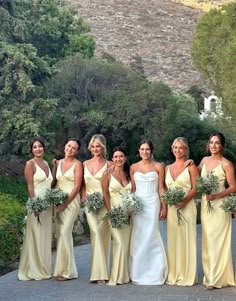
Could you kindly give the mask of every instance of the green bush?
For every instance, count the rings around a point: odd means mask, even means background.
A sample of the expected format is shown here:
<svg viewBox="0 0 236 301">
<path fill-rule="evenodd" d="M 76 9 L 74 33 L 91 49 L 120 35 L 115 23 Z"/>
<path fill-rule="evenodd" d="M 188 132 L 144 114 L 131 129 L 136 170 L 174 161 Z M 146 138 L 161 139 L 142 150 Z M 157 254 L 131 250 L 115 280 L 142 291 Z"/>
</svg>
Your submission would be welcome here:
<svg viewBox="0 0 236 301">
<path fill-rule="evenodd" d="M 1 201 L 1 193 L 9 194 L 14 196 L 17 200 L 19 202 L 22 204 L 25 204 L 28 197 L 28 194 L 26 184 L 24 180 L 19 180 L 12 177 L 4 176 L 0 176 L 0 203 Z"/>
<path fill-rule="evenodd" d="M 19 259 L 20 253 L 20 248 L 23 240 L 24 218 L 26 214 L 26 208 L 20 204 L 17 199 L 10 195 L 6 194 L 0 193 L 0 270 L 5 269 L 13 263 Z"/>
</svg>

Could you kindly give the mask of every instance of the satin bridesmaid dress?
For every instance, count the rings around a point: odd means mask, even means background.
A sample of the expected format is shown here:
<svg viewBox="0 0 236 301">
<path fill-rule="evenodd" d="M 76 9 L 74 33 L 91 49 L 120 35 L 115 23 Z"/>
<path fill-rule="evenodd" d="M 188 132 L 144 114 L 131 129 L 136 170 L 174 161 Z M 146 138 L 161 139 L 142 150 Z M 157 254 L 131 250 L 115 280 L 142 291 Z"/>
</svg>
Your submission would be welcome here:
<svg viewBox="0 0 236 301">
<path fill-rule="evenodd" d="M 192 198 L 180 211 L 184 218 L 183 223 L 184 224 L 178 225 L 177 210 L 174 206 L 168 206 L 167 223 L 167 252 L 168 270 L 168 274 L 166 283 L 173 285 L 188 286 L 194 285 L 197 281 L 197 268 L 196 225 L 196 218 L 197 212 L 194 200 Z M 181 187 L 185 192 L 186 196 L 191 188 L 191 179 L 187 166 L 180 175 L 174 181 L 171 175 L 169 167 L 168 168 L 165 181 L 167 188 Z"/>
<path fill-rule="evenodd" d="M 85 210 L 86 215 L 90 230 L 91 244 L 91 262 L 90 281 L 107 280 L 109 279 L 109 267 L 110 247 L 111 235 L 109 226 L 108 221 L 103 219 L 103 218 L 107 211 L 104 205 L 104 207 L 100 209 L 97 215 L 90 212 L 86 209 Z M 107 170 L 107 163 L 94 175 L 91 174 L 86 165 L 84 167 L 84 178 L 86 185 L 86 194 L 89 195 L 95 192 L 102 192 L 101 183 L 101 178 L 105 170 Z"/>
<path fill-rule="evenodd" d="M 225 198 L 217 199 L 211 202 L 214 212 L 208 213 L 206 209 L 207 204 L 206 197 L 202 196 L 201 211 L 202 233 L 202 261 L 204 277 L 203 282 L 206 286 L 212 286 L 219 288 L 235 285 L 231 249 L 231 236 L 232 218 L 230 213 L 226 213 L 220 206 Z M 219 178 L 219 192 L 225 190 L 225 184 L 226 176 L 221 163 L 213 169 L 214 174 Z M 203 164 L 201 176 L 203 177 L 207 175 L 206 165 Z"/>
<path fill-rule="evenodd" d="M 47 279 L 51 277 L 51 251 L 52 229 L 52 209 L 51 207 L 46 210 L 40 213 L 40 224 L 38 221 L 33 212 L 32 214 L 28 213 L 27 218 L 26 230 L 22 249 L 21 254 L 18 272 L 18 276 L 19 280 L 38 280 Z M 49 175 L 47 176 L 42 168 L 33 161 L 35 165 L 36 170 L 33 179 L 34 188 L 35 196 L 43 197 L 45 193 L 46 189 L 51 187 L 52 177 L 50 169 L 49 170 Z"/>
<path fill-rule="evenodd" d="M 74 256 L 73 241 L 72 233 L 74 224 L 78 216 L 80 208 L 80 196 L 78 193 L 75 198 L 71 201 L 66 209 L 58 213 L 62 222 L 59 222 L 56 218 L 56 226 L 57 248 L 54 271 L 53 275 L 56 277 L 61 276 L 70 279 L 77 278 L 78 276 L 77 269 Z M 63 191 L 69 194 L 72 190 L 74 186 L 74 170 L 76 162 L 63 174 L 61 170 L 61 160 L 58 165 L 56 176 L 57 180 L 57 187 Z"/>
<path fill-rule="evenodd" d="M 129 268 L 129 255 L 130 245 L 131 225 L 128 225 L 121 229 L 111 228 L 111 235 L 113 240 L 112 249 L 112 264 L 111 275 L 109 280 L 108 285 L 114 285 L 127 283 L 130 281 Z M 127 191 L 131 191 L 131 183 L 127 184 L 125 187 L 121 185 L 119 181 L 111 175 L 109 187 L 110 198 L 111 204 L 111 208 L 118 207 L 121 203 L 121 193 Z"/>
</svg>

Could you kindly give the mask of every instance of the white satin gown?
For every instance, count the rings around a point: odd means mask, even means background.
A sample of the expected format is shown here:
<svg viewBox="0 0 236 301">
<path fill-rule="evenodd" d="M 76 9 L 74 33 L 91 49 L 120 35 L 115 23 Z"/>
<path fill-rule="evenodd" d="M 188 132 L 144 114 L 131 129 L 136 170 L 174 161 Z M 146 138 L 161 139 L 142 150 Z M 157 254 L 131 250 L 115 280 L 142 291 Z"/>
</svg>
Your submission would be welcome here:
<svg viewBox="0 0 236 301">
<path fill-rule="evenodd" d="M 166 279 L 168 270 L 167 267 L 167 261 L 164 247 L 159 228 L 159 221 L 160 201 L 158 191 L 158 175 L 154 170 L 146 173 L 136 172 L 134 174 L 134 179 L 136 187 L 136 195 L 141 198 L 143 205 L 143 211 L 131 217 L 133 222 L 132 229 L 130 251 L 130 275 L 133 283 L 139 285 L 162 285 Z"/>
</svg>

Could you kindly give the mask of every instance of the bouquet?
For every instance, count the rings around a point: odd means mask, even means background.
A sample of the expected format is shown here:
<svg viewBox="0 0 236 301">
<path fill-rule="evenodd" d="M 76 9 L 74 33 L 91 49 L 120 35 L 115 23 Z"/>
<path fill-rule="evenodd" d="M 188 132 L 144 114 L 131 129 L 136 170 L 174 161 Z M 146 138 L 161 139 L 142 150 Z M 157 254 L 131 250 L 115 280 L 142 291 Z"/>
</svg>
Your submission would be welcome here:
<svg viewBox="0 0 236 301">
<path fill-rule="evenodd" d="M 181 202 L 185 196 L 185 194 L 184 190 L 180 187 L 176 187 L 172 188 L 169 188 L 166 192 L 162 194 L 162 197 L 168 206 L 174 206 Z M 183 220 L 187 221 L 186 220 L 180 211 L 180 209 L 177 209 L 177 213 L 178 225 L 179 225 L 183 224 Z"/>
<path fill-rule="evenodd" d="M 142 211 L 142 202 L 140 198 L 138 196 L 131 192 L 123 192 L 125 193 L 121 193 L 121 206 L 125 211 L 128 215 L 130 213 L 137 214 L 137 213 Z"/>
<path fill-rule="evenodd" d="M 214 172 L 211 171 L 206 177 L 201 177 L 201 176 L 196 178 L 196 186 L 195 188 L 198 193 L 208 195 L 215 191 L 217 191 L 219 185 L 219 181 L 217 176 L 214 175 Z M 212 206 L 211 201 L 207 201 L 207 206 L 206 208 L 208 213 L 210 213 L 214 210 Z"/>
<path fill-rule="evenodd" d="M 50 205 L 45 198 L 42 198 L 38 196 L 34 196 L 36 197 L 29 197 L 26 203 L 26 207 L 29 213 L 33 213 L 35 212 L 40 213 L 48 208 Z M 38 223 L 41 224 L 39 216 L 37 216 Z"/>
<path fill-rule="evenodd" d="M 231 193 L 225 201 L 222 201 L 224 202 L 220 205 L 220 209 L 221 207 L 225 212 L 229 212 L 232 213 L 236 212 L 236 193 L 232 193 L 232 195 Z"/>
<path fill-rule="evenodd" d="M 121 206 L 114 208 L 110 211 L 105 214 L 104 219 L 108 219 L 109 223 L 112 228 L 115 228 L 120 229 L 128 225 L 129 225 L 130 221 L 130 217 L 129 216 Z"/>
<path fill-rule="evenodd" d="M 55 188 L 56 189 L 47 189 L 45 193 L 44 198 L 50 205 L 56 206 L 64 204 L 65 201 L 68 196 L 68 193 L 66 193 L 63 191 L 59 189 Z M 58 213 L 57 211 L 56 216 L 56 218 L 61 225 L 63 222 Z"/>
<path fill-rule="evenodd" d="M 99 208 L 100 210 L 103 206 L 104 208 L 104 201 L 102 193 L 98 192 L 95 192 L 87 196 L 85 202 L 85 206 L 87 207 L 88 211 L 88 212 L 92 212 L 94 214 L 98 214 Z"/>
</svg>

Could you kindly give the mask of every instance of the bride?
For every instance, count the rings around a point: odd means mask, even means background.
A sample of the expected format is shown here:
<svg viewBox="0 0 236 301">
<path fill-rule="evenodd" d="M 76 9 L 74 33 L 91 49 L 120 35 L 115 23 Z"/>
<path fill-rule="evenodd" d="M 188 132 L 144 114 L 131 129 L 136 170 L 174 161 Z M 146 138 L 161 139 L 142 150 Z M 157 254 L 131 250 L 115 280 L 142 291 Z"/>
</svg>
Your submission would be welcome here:
<svg viewBox="0 0 236 301">
<path fill-rule="evenodd" d="M 130 275 L 133 283 L 139 285 L 162 285 L 165 281 L 167 274 L 167 262 L 164 248 L 161 236 L 159 230 L 159 219 L 165 219 L 166 215 L 166 207 L 163 201 L 160 200 L 160 196 L 158 195 L 164 193 L 164 167 L 159 163 L 152 160 L 152 156 L 153 146 L 152 142 L 148 140 L 144 140 L 139 145 L 139 154 L 142 160 L 132 165 L 130 171 L 132 188 L 136 195 L 140 197 L 143 202 L 143 211 L 132 217 L 133 224 L 132 229 L 130 251 Z"/>
</svg>

